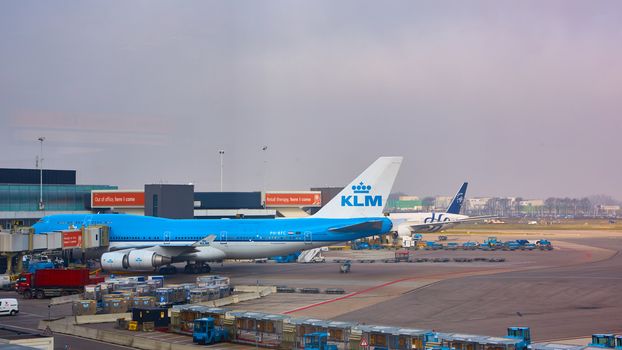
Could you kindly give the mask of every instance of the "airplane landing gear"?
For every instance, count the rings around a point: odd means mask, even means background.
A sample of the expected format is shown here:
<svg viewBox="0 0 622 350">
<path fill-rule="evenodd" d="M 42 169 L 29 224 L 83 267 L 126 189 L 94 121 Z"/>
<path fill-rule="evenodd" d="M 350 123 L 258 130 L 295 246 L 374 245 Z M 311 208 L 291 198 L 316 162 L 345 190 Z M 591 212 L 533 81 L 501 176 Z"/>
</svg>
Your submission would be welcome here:
<svg viewBox="0 0 622 350">
<path fill-rule="evenodd" d="M 206 263 L 192 263 L 188 262 L 184 268 L 184 272 L 186 273 L 195 274 L 204 273 L 208 273 L 211 271 L 211 267 Z"/>
<path fill-rule="evenodd" d="M 159 268 L 159 274 L 164 275 L 169 275 L 176 274 L 177 272 L 177 268 L 174 266 L 170 265 L 166 265 Z"/>
</svg>

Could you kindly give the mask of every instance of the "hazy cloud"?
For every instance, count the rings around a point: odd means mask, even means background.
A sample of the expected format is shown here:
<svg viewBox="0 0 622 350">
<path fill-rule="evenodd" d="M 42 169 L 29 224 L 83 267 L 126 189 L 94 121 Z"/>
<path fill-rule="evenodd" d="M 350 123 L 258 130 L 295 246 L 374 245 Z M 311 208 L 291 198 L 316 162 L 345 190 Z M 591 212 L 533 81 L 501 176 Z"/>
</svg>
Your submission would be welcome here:
<svg viewBox="0 0 622 350">
<path fill-rule="evenodd" d="M 474 1 L 272 1 L 256 2 L 196 1 L 174 2 L 146 1 L 60 1 L 47 3 L 24 1 L 0 4 L 0 88 L 1 166 L 31 167 L 38 152 L 37 136 L 46 135 L 47 165 L 56 168 L 77 168 L 80 182 L 113 184 L 134 188 L 151 181 L 192 182 L 205 191 L 219 188 L 218 149 L 225 149 L 225 185 L 229 190 L 278 189 L 302 189 L 318 185 L 343 185 L 380 155 L 405 155 L 405 162 L 396 185 L 398 190 L 422 194 L 452 194 L 463 180 L 471 181 L 470 195 L 575 196 L 604 193 L 622 198 L 619 185 L 622 118 L 622 3 L 615 1 Z"/>
</svg>

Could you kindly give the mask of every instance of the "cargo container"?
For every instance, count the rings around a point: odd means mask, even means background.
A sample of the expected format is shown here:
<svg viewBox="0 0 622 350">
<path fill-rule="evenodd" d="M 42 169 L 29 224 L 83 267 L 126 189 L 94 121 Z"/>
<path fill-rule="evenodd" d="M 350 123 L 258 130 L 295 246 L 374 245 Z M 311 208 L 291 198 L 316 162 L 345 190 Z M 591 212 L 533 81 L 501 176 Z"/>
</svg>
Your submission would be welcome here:
<svg viewBox="0 0 622 350">
<path fill-rule="evenodd" d="M 195 303 L 199 303 L 207 301 L 219 299 L 221 296 L 220 287 L 203 287 L 190 290 L 190 297 L 189 302 L 194 304 Z"/>
<path fill-rule="evenodd" d="M 132 321 L 142 324 L 146 322 L 153 322 L 156 329 L 157 328 L 168 328 L 170 323 L 170 319 L 167 308 L 153 307 L 155 308 L 134 308 L 132 311 Z"/>
<path fill-rule="evenodd" d="M 77 316 L 86 315 L 95 315 L 97 311 L 97 304 L 95 300 L 79 300 L 73 302 L 72 311 L 73 311 L 73 315 Z"/>
<path fill-rule="evenodd" d="M 128 301 L 124 299 L 104 299 L 103 304 L 103 309 L 105 313 L 124 313 L 128 311 Z"/>
<path fill-rule="evenodd" d="M 186 290 L 184 287 L 176 286 L 177 287 L 158 288 L 155 293 L 156 305 L 163 306 L 169 306 L 177 304 L 184 304 L 187 300 Z"/>
<path fill-rule="evenodd" d="M 140 308 L 155 307 L 155 298 L 150 296 L 144 296 L 142 297 L 135 297 L 133 298 L 131 303 L 130 308 Z"/>
<path fill-rule="evenodd" d="M 98 301 L 102 300 L 102 291 L 101 286 L 102 285 L 99 284 L 95 285 L 87 285 L 85 286 L 84 299 L 87 300 L 91 300 Z"/>
<path fill-rule="evenodd" d="M 19 278 L 16 287 L 18 293 L 27 299 L 34 297 L 41 299 L 47 297 L 83 293 L 86 285 L 103 282 L 104 277 L 97 277 L 91 278 L 88 269 L 40 269 L 32 273 L 22 273 Z"/>
<path fill-rule="evenodd" d="M 160 288 L 164 286 L 164 276 L 162 275 L 152 275 L 148 277 L 147 283 L 151 284 L 152 283 L 158 284 L 156 288 Z"/>
</svg>

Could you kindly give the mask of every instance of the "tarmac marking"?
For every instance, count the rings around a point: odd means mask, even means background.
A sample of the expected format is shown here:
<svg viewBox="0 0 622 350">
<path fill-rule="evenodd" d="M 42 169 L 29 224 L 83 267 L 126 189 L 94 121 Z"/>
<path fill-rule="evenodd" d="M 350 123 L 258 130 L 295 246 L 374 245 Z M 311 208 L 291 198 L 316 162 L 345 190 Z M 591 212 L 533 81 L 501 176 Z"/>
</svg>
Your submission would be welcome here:
<svg viewBox="0 0 622 350">
<path fill-rule="evenodd" d="M 378 289 L 405 281 L 417 279 L 416 278 L 408 277 L 388 282 L 378 285 L 359 291 L 347 294 L 343 296 L 328 300 L 323 301 L 298 308 L 284 312 L 284 314 L 288 314 L 308 309 L 326 304 L 343 300 L 350 298 L 354 296 L 369 292 Z M 425 277 L 420 279 L 426 279 Z"/>
<path fill-rule="evenodd" d="M 458 277 L 494 274 L 518 270 L 520 269 L 496 269 L 494 270 L 478 270 L 454 273 L 445 273 L 425 276 L 413 277 L 407 277 L 387 282 L 379 285 L 373 286 L 363 290 L 355 292 L 339 297 L 304 306 L 284 312 L 283 314 L 289 314 L 309 309 L 331 303 L 348 299 L 355 296 L 373 291 L 382 288 L 407 281 L 418 280 L 434 280 L 443 277 L 438 281 L 431 282 L 430 284 L 436 283 L 444 279 L 449 279 Z M 415 288 L 415 290 L 428 286 L 428 284 Z M 413 290 L 407 291 L 412 292 Z"/>
</svg>

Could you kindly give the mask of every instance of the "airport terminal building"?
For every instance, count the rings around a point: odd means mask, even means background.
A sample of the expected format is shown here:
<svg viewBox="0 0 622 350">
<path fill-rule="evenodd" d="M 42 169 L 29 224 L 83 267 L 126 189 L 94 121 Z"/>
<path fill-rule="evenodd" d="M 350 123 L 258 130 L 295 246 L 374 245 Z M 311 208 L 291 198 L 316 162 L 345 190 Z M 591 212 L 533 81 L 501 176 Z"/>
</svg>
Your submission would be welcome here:
<svg viewBox="0 0 622 350">
<path fill-rule="evenodd" d="M 113 185 L 76 184 L 76 170 L 45 170 L 0 168 L 0 228 L 7 229 L 22 226 L 30 226 L 42 217 L 56 214 L 121 213 L 183 219 L 253 218 L 302 217 L 314 213 L 337 194 L 342 188 L 313 188 L 307 191 L 195 192 L 193 185 L 157 184 L 146 184 L 143 189 L 121 189 Z"/>
<path fill-rule="evenodd" d="M 76 170 L 43 170 L 41 182 L 41 172 L 37 169 L 14 169 L 0 168 L 0 228 L 10 228 L 16 226 L 30 226 L 43 216 L 61 213 L 91 213 L 90 204 L 91 190 L 116 190 L 117 186 L 103 185 L 76 185 Z M 43 207 L 39 208 L 42 196 Z"/>
</svg>

